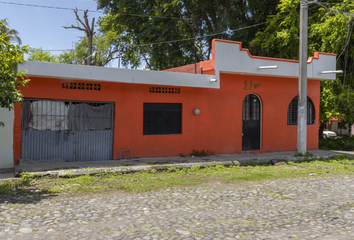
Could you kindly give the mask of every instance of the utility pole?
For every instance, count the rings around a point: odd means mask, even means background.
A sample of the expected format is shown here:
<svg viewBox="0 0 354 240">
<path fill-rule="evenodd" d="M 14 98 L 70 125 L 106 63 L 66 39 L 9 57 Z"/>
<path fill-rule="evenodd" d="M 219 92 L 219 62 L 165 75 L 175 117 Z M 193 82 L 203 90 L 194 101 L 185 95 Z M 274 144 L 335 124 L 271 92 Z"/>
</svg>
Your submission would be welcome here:
<svg viewBox="0 0 354 240">
<path fill-rule="evenodd" d="M 298 99 L 298 113 L 297 136 L 297 151 L 302 154 L 306 154 L 307 148 L 307 65 L 308 31 L 308 0 L 301 0 L 300 7 L 300 33 L 299 56 L 299 69 L 298 92 L 299 90 Z"/>
<path fill-rule="evenodd" d="M 297 137 L 297 151 L 302 154 L 306 154 L 307 148 L 307 60 L 308 38 L 308 4 L 311 3 L 317 4 L 325 8 L 329 11 L 332 11 L 354 16 L 354 15 L 346 12 L 341 11 L 337 9 L 332 8 L 328 8 L 322 3 L 317 0 L 314 0 L 310 2 L 307 0 L 301 0 L 300 7 L 300 33 L 299 56 L 299 69 L 298 92 L 299 90 L 298 99 L 298 114 Z"/>
<path fill-rule="evenodd" d="M 119 39 L 119 53 L 118 57 L 119 55 L 118 62 L 118 68 L 120 68 L 121 54 L 121 36 Z"/>
<path fill-rule="evenodd" d="M 191 18 L 192 16 L 192 22 L 193 38 L 194 52 L 195 68 L 195 74 L 197 74 L 197 60 L 196 53 L 195 40 L 196 42 L 195 35 L 195 29 L 194 24 L 195 26 L 194 17 L 192 13 Z"/>
</svg>

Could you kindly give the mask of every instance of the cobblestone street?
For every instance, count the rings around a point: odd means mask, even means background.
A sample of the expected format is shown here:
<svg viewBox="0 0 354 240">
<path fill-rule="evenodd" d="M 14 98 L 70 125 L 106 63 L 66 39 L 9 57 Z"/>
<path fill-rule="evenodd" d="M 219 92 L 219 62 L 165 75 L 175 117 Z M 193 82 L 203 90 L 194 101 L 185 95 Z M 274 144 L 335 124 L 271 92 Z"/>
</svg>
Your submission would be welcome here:
<svg viewBox="0 0 354 240">
<path fill-rule="evenodd" d="M 186 188 L 182 189 L 167 189 L 159 191 L 137 193 L 111 192 L 107 194 L 72 196 L 68 195 L 50 196 L 40 196 L 30 195 L 18 197 L 1 196 L 0 231 L 1 239 L 158 239 L 354 239 L 354 176 L 343 176 L 336 178 L 321 178 L 293 179 L 259 182 L 253 182 L 229 184 L 220 184 L 216 183 L 212 186 Z"/>
</svg>

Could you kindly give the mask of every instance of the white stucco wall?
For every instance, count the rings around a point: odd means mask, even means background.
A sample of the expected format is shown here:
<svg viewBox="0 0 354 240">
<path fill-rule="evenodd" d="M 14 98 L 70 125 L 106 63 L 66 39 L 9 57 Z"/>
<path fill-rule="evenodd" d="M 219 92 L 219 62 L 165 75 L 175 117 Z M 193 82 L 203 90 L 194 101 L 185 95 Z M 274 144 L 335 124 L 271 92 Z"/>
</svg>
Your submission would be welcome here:
<svg viewBox="0 0 354 240">
<path fill-rule="evenodd" d="M 215 66 L 214 66 L 217 78 L 219 73 L 233 73 L 253 75 L 272 76 L 278 77 L 290 78 L 298 78 L 299 74 L 299 63 L 296 61 L 285 61 L 281 59 L 276 59 L 251 57 L 245 49 L 241 50 L 241 43 L 231 43 L 215 41 Z M 312 62 L 307 64 L 307 74 L 308 79 L 331 80 L 336 78 L 336 73 L 328 74 L 322 74 L 321 71 L 329 71 L 336 70 L 336 55 L 320 54 L 318 59 L 313 59 Z M 278 66 L 278 69 L 258 69 L 262 66 Z"/>
<path fill-rule="evenodd" d="M 12 168 L 14 167 L 13 146 L 13 138 L 14 116 L 14 111 L 9 111 L 8 109 L 2 108 L 0 106 L 0 121 L 5 123 L 5 127 L 0 127 L 0 169 L 3 168 Z"/>
</svg>

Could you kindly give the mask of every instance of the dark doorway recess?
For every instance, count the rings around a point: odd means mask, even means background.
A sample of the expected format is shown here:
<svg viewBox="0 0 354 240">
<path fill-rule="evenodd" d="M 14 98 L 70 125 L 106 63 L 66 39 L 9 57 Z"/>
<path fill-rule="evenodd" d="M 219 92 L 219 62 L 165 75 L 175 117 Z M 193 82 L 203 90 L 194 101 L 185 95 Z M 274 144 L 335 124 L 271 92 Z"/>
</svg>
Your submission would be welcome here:
<svg viewBox="0 0 354 240">
<path fill-rule="evenodd" d="M 242 150 L 260 150 L 260 139 L 261 117 L 261 104 L 259 99 L 255 94 L 250 94 L 245 97 L 243 104 L 242 127 L 243 136 L 242 134 Z"/>
</svg>

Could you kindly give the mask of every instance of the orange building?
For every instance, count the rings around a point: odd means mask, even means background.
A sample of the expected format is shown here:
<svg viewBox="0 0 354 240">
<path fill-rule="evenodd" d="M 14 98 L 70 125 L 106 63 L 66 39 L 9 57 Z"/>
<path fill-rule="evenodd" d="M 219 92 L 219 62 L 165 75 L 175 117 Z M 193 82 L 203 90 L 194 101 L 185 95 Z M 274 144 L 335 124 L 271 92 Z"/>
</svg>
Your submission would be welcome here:
<svg viewBox="0 0 354 240">
<path fill-rule="evenodd" d="M 22 89 L 25 99 L 22 105 L 15 105 L 13 129 L 13 160 L 15 165 L 19 163 L 19 159 L 29 159 L 34 160 L 60 158 L 66 161 L 92 161 L 118 159 L 123 150 L 131 149 L 133 157 L 156 157 L 186 155 L 193 149 L 212 151 L 216 154 L 228 154 L 254 150 L 261 152 L 285 151 L 296 150 L 297 128 L 297 102 L 299 65 L 297 61 L 251 56 L 247 49 L 241 49 L 241 43 L 214 39 L 212 60 L 159 72 L 155 71 L 120 69 L 47 63 L 29 62 L 19 66 L 19 70 L 28 70 L 27 75 L 31 80 L 27 88 Z M 321 74 L 326 70 L 335 70 L 336 58 L 334 54 L 316 53 L 308 62 L 308 104 L 307 149 L 318 149 L 318 128 L 320 92 L 320 80 L 335 79 L 335 74 Z"/>
</svg>

